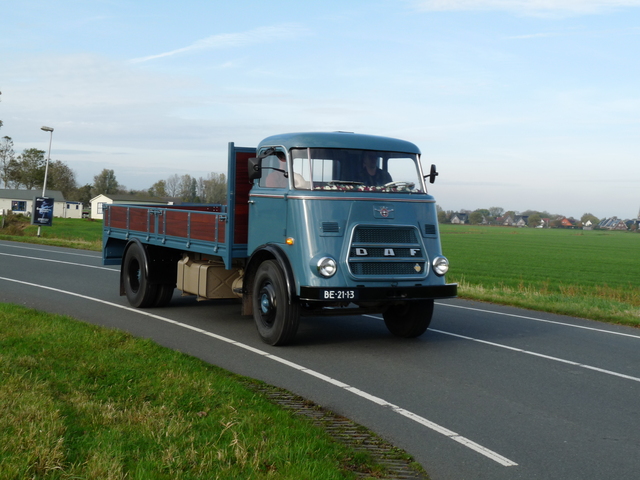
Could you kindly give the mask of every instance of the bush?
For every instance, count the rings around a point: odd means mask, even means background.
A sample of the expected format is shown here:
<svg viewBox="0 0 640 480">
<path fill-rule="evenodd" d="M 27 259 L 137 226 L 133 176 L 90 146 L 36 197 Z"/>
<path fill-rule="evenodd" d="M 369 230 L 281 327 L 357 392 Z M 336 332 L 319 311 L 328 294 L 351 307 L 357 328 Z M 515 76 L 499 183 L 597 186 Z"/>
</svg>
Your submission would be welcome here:
<svg viewBox="0 0 640 480">
<path fill-rule="evenodd" d="M 0 232 L 7 235 L 20 236 L 24 236 L 24 230 L 30 223 L 28 219 L 22 214 L 15 214 L 10 211 L 7 215 L 3 216 L 0 222 Z"/>
</svg>

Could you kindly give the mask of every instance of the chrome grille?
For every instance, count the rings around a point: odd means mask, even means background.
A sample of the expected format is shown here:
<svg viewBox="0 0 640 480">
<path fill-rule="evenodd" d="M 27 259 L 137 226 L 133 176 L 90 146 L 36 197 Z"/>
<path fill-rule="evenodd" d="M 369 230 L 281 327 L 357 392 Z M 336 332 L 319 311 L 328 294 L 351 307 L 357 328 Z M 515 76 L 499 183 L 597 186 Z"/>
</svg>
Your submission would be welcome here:
<svg viewBox="0 0 640 480">
<path fill-rule="evenodd" d="M 349 268 L 352 274 L 357 277 L 386 277 L 418 279 L 426 277 L 427 271 L 427 255 L 416 228 L 411 226 L 375 227 L 377 226 L 359 226 L 354 230 L 350 247 L 348 261 Z"/>
</svg>

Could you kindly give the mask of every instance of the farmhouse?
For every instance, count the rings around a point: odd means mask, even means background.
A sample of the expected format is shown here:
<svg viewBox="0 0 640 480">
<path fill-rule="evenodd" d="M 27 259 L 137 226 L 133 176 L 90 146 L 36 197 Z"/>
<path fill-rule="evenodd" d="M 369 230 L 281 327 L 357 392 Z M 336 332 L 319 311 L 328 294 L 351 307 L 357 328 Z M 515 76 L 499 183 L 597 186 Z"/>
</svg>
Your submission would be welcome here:
<svg viewBox="0 0 640 480">
<path fill-rule="evenodd" d="M 0 189 L 0 212 L 6 212 L 11 211 L 14 213 L 20 213 L 26 215 L 31 215 L 33 204 L 33 200 L 37 197 L 41 196 L 42 191 L 36 190 L 4 189 Z M 54 217 L 71 218 L 82 218 L 82 203 L 76 202 L 66 201 L 62 193 L 56 190 L 46 190 L 46 196 L 54 199 L 54 208 L 53 213 Z"/>
<path fill-rule="evenodd" d="M 454 224 L 465 224 L 469 222 L 468 214 L 464 213 L 454 213 L 451 218 L 451 223 Z"/>
<path fill-rule="evenodd" d="M 91 219 L 103 219 L 103 209 L 105 204 L 125 204 L 148 205 L 162 205 L 173 204 L 174 202 L 156 197 L 138 197 L 130 195 L 120 195 L 116 194 L 110 195 L 101 194 L 91 199 Z"/>
<path fill-rule="evenodd" d="M 560 221 L 558 225 L 559 227 L 564 228 L 574 228 L 575 226 L 575 221 L 572 221 L 572 220 L 565 217 L 563 217 Z"/>
<path fill-rule="evenodd" d="M 525 215 L 516 215 L 512 216 L 508 215 L 502 218 L 501 221 L 502 225 L 507 226 L 515 226 L 522 227 L 527 226 L 528 219 L 529 217 Z"/>
<path fill-rule="evenodd" d="M 611 230 L 621 230 L 625 231 L 629 229 L 628 228 L 625 222 L 621 220 L 614 216 L 608 219 L 604 219 L 598 224 L 598 228 L 602 229 Z"/>
</svg>

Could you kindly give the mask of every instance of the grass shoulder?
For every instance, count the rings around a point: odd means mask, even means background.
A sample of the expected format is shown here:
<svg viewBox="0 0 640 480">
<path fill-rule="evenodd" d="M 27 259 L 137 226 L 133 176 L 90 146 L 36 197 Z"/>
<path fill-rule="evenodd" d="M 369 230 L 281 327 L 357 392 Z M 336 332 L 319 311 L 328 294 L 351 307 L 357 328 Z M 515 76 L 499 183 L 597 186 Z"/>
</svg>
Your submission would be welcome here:
<svg viewBox="0 0 640 480">
<path fill-rule="evenodd" d="M 52 226 L 41 226 L 41 237 L 37 236 L 38 226 L 30 224 L 30 219 L 23 215 L 17 215 L 0 216 L 0 239 L 34 244 L 56 246 L 97 251 L 101 251 L 102 245 L 102 220 L 54 218 Z"/>
<path fill-rule="evenodd" d="M 226 478 L 261 479 L 355 479 L 355 472 L 377 478 L 384 477 L 384 467 L 375 463 L 370 456 L 332 439 L 325 431 L 304 418 L 274 404 L 256 389 L 246 387 L 249 381 L 194 358 L 119 331 L 109 330 L 63 317 L 7 304 L 0 304 L 0 478 L 92 478 L 115 479 L 134 478 L 173 479 Z"/>
</svg>

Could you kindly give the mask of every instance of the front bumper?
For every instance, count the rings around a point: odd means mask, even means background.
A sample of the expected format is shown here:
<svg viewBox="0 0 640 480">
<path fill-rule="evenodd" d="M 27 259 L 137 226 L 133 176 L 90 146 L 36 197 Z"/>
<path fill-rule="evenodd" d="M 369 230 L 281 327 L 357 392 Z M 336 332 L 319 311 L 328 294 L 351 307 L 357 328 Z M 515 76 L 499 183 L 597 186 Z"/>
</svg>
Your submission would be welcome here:
<svg viewBox="0 0 640 480">
<path fill-rule="evenodd" d="M 414 300 L 437 299 L 453 298 L 457 296 L 457 284 L 445 284 L 447 285 L 425 286 L 393 287 L 365 287 L 343 288 L 300 287 L 300 300 L 304 301 L 321 302 L 334 302 L 342 300 L 350 300 L 356 302 L 376 302 L 381 303 L 392 302 L 396 302 L 400 300 Z"/>
</svg>

